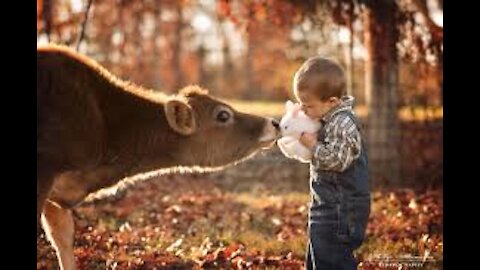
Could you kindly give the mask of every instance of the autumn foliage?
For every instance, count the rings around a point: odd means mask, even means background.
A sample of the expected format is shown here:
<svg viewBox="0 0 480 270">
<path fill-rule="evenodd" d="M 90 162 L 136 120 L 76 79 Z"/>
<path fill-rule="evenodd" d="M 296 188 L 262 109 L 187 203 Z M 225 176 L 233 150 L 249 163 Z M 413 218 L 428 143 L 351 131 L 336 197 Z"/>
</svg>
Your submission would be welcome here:
<svg viewBox="0 0 480 270">
<path fill-rule="evenodd" d="M 80 269 L 117 269 L 248 269 L 252 267 L 275 269 L 302 269 L 306 242 L 306 229 L 308 198 L 308 192 L 279 193 L 284 184 L 280 183 L 277 192 L 259 192 L 252 189 L 248 192 L 239 192 L 236 185 L 224 186 L 225 179 L 211 179 L 206 174 L 164 177 L 141 184 L 119 198 L 85 205 L 76 209 L 75 255 Z M 426 269 L 437 269 L 443 258 L 443 203 L 441 190 L 414 191 L 408 189 L 374 191 L 372 211 L 367 231 L 367 239 L 356 255 L 361 264 L 360 269 L 378 269 L 383 255 L 394 261 L 405 256 L 415 256 L 423 258 Z M 53 269 L 57 264 L 53 250 L 42 235 L 36 242 L 40 250 L 37 255 L 37 269 Z M 255 179 L 255 181 L 266 186 L 273 184 L 274 180 Z M 307 181 L 301 185 L 307 188 Z"/>
<path fill-rule="evenodd" d="M 381 40 L 371 44 L 395 44 L 391 51 L 368 47 L 366 40 L 372 37 L 367 22 L 372 19 L 382 19 L 384 1 L 329 0 L 325 1 L 270 0 L 241 1 L 237 0 L 202 1 L 94 0 L 90 9 L 84 37 L 80 40 L 88 1 L 37 0 L 37 43 L 54 42 L 69 45 L 90 56 L 119 77 L 167 93 L 173 93 L 186 84 L 199 84 L 243 111 L 281 118 L 284 100 L 292 99 L 291 80 L 294 72 L 307 57 L 318 54 L 334 57 L 344 66 L 349 78 L 349 92 L 356 97 L 356 110 L 365 129 L 380 123 L 382 132 L 395 128 L 397 132 L 377 134 L 395 134 L 396 144 L 387 149 L 398 154 L 400 177 L 395 186 L 386 185 L 389 179 L 373 178 L 373 205 L 365 243 L 356 253 L 361 269 L 420 269 L 441 269 L 443 256 L 443 28 L 431 18 L 427 2 L 436 2 L 443 12 L 443 1 L 397 0 L 392 8 L 391 26 L 377 28 L 391 31 L 385 35 L 396 40 Z M 278 166 L 296 176 L 298 169 L 274 159 L 273 165 L 261 169 L 248 165 L 237 170 L 250 173 L 248 177 L 236 177 L 233 168 L 224 174 L 186 175 L 165 176 L 141 184 L 123 194 L 102 201 L 86 203 L 75 209 L 75 255 L 79 269 L 302 269 L 306 242 L 308 195 L 308 179 L 290 177 L 288 181 L 280 181 L 271 174 L 284 173 Z M 37 238 L 37 269 L 58 269 L 55 253 L 43 234 Z M 395 84 L 372 82 L 372 78 L 384 78 L 382 71 L 396 75 Z M 371 111 L 390 116 L 369 122 Z M 387 88 L 373 96 L 365 89 L 375 90 Z M 384 142 L 372 141 L 374 152 Z"/>
</svg>

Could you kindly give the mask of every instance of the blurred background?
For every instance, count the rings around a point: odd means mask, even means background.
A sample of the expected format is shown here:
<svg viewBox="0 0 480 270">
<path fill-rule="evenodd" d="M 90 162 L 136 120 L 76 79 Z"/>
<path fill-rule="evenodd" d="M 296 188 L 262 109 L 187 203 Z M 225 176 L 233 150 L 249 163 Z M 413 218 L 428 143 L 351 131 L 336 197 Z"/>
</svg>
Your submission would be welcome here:
<svg viewBox="0 0 480 270">
<path fill-rule="evenodd" d="M 220 1 L 206 0 L 37 0 L 37 45 L 52 42 L 68 45 L 93 58 L 119 77 L 159 91 L 174 93 L 187 84 L 199 84 L 240 110 L 280 118 L 284 111 L 284 101 L 293 99 L 291 83 L 294 72 L 309 56 L 318 55 L 335 57 L 347 71 L 348 93 L 356 97 L 356 111 L 362 122 L 369 152 L 371 181 L 375 193 L 374 212 L 371 223 L 388 225 L 395 233 L 372 225 L 368 232 L 372 240 L 359 253 L 360 258 L 382 251 L 391 255 L 403 252 L 426 257 L 434 253 L 437 260 L 441 260 L 442 249 L 443 113 L 443 0 L 387 0 L 383 1 L 347 0 L 302 1 L 296 0 L 224 0 Z M 225 236 L 225 230 L 212 225 L 209 241 L 222 239 L 248 246 L 256 246 L 264 252 L 271 243 L 294 241 L 279 248 L 272 244 L 272 254 L 294 254 L 279 261 L 301 260 L 305 233 L 305 211 L 299 209 L 308 202 L 308 165 L 285 159 L 276 147 L 270 151 L 258 155 L 253 159 L 224 171 L 205 175 L 165 176 L 146 187 L 155 191 L 174 181 L 177 187 L 192 188 L 191 182 L 202 183 L 218 193 L 214 196 L 200 188 L 191 195 L 194 201 L 202 194 L 213 200 L 231 198 L 244 208 L 239 212 L 253 214 L 248 211 L 272 211 L 280 216 L 273 220 L 270 214 L 257 221 L 247 218 L 247 231 L 261 231 L 252 237 L 239 235 Z M 97 229 L 111 236 L 125 224 L 135 223 L 132 213 L 149 210 L 141 207 L 120 218 L 105 209 L 118 202 L 110 202 L 85 225 L 85 231 L 77 239 L 84 239 Z M 161 209 L 180 216 L 186 213 L 181 202 L 173 203 L 163 197 L 176 192 L 164 190 L 155 211 Z M 186 244 L 185 231 L 177 228 L 169 238 L 163 234 L 162 250 L 180 239 Z M 301 216 L 286 229 L 283 216 L 289 216 L 291 204 L 296 207 L 292 212 Z M 205 263 L 207 255 L 195 257 L 189 248 L 188 255 L 176 254 L 182 258 L 201 258 Z M 200 242 L 193 241 L 188 246 L 205 247 L 205 231 Z M 114 221 L 105 229 L 102 224 L 107 212 Z M 132 191 L 118 200 L 129 200 L 141 196 Z M 108 257 L 85 255 L 91 262 L 92 256 L 103 262 L 108 262 Z M 77 223 L 85 222 L 89 207 L 85 206 L 84 215 Z M 290 239 L 278 236 L 297 230 Z M 174 247 L 169 254 L 177 253 L 182 248 Z M 76 255 L 81 257 L 83 250 L 76 249 Z M 273 226 L 265 228 L 259 225 L 267 223 Z M 243 230 L 230 228 L 232 233 Z M 49 257 L 50 252 L 38 256 Z M 215 241 L 214 248 L 222 245 Z M 397 246 L 391 243 L 402 240 Z"/>
<path fill-rule="evenodd" d="M 443 11 L 443 1 L 429 0 L 375 1 L 233 1 L 94 0 L 37 0 L 37 38 L 39 43 L 52 42 L 67 44 L 92 57 L 120 77 L 171 94 L 187 84 L 196 83 L 209 89 L 212 94 L 235 101 L 240 100 L 241 109 L 266 109 L 258 113 L 280 116 L 283 112 L 282 102 L 292 98 L 291 81 L 294 72 L 306 58 L 317 54 L 333 56 L 343 64 L 348 74 L 348 92 L 357 98 L 357 109 L 367 128 L 371 167 L 375 183 L 383 182 L 401 184 L 442 182 L 442 143 Z"/>
</svg>

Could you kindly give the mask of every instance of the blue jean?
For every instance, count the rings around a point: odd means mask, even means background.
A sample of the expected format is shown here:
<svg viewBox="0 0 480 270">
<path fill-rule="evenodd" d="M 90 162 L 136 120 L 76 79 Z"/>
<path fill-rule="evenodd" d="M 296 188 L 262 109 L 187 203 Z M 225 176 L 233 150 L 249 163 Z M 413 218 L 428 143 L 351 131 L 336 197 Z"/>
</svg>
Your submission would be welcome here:
<svg viewBox="0 0 480 270">
<path fill-rule="evenodd" d="M 308 243 L 306 257 L 306 270 L 347 270 L 357 269 L 357 263 L 353 255 L 353 251 L 361 245 L 364 239 L 366 227 L 370 210 L 370 201 L 368 199 L 359 201 L 318 207 L 313 211 L 310 212 L 310 217 L 308 231 Z"/>
</svg>

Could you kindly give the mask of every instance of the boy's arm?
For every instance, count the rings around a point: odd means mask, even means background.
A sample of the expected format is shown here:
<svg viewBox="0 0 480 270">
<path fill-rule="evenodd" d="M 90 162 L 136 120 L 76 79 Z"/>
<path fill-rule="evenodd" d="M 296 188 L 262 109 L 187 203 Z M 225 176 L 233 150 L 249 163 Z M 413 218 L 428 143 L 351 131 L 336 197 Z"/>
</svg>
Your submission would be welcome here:
<svg viewBox="0 0 480 270">
<path fill-rule="evenodd" d="M 325 142 L 318 142 L 314 148 L 314 152 L 313 161 L 317 168 L 324 170 L 328 170 L 342 172 L 357 158 L 358 158 L 361 150 L 361 136 L 353 120 L 348 115 L 338 115 L 327 125 L 325 133 Z"/>
</svg>

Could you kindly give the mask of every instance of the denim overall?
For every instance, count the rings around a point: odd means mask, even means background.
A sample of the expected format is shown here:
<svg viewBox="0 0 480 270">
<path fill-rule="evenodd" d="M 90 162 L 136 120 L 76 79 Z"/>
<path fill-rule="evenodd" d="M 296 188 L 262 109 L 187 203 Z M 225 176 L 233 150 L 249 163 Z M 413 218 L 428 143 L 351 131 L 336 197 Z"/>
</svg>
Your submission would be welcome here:
<svg viewBox="0 0 480 270">
<path fill-rule="evenodd" d="M 312 197 L 309 213 L 308 236 L 309 240 L 306 258 L 306 269 L 328 270 L 347 269 L 357 269 L 357 264 L 352 252 L 359 247 L 363 242 L 370 212 L 370 193 L 368 179 L 367 153 L 362 139 L 361 155 L 343 172 L 326 171 L 317 169 L 312 162 L 310 166 L 310 186 Z M 337 113 L 347 113 L 355 123 L 356 127 L 360 129 L 358 121 L 350 111 L 341 111 Z M 324 143 L 325 135 L 325 127 L 319 132 L 319 140 Z"/>
</svg>

